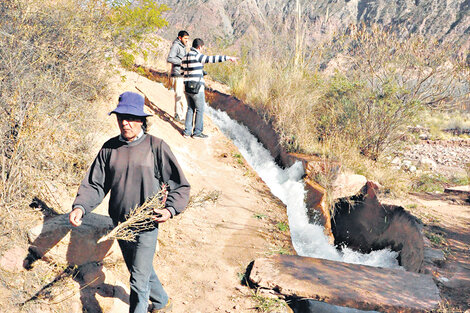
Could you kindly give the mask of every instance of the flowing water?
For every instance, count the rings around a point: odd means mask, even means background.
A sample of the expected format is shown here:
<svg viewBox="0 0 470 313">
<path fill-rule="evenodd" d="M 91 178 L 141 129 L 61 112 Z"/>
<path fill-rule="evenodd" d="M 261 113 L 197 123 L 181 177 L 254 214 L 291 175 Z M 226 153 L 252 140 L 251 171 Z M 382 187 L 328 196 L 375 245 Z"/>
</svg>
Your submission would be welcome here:
<svg viewBox="0 0 470 313">
<path fill-rule="evenodd" d="M 269 152 L 246 127 L 233 120 L 225 113 L 206 106 L 206 112 L 226 136 L 232 140 L 243 156 L 268 186 L 273 194 L 281 200 L 286 206 L 292 240 L 293 245 L 298 255 L 373 266 L 380 267 L 399 268 L 397 257 L 398 253 L 388 249 L 373 251 L 368 254 L 359 253 L 345 247 L 340 250 L 328 243 L 328 239 L 323 232 L 323 226 L 309 223 L 306 206 L 304 202 L 305 191 L 302 178 L 304 171 L 301 163 L 297 162 L 289 168 L 282 169 L 277 165 Z"/>
</svg>

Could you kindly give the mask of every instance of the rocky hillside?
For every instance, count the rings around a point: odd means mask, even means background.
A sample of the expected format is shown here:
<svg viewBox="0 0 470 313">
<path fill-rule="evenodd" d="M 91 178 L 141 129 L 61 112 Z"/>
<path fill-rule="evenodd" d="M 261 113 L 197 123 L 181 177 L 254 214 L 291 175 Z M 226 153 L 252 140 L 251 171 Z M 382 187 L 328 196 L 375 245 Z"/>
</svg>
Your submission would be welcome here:
<svg viewBox="0 0 470 313">
<path fill-rule="evenodd" d="M 369 23 L 377 22 L 394 28 L 405 27 L 410 31 L 435 36 L 441 40 L 451 40 L 464 47 L 470 47 L 470 0 L 320 0 L 316 1 L 300 0 L 302 11 L 303 26 L 308 43 L 313 43 L 315 38 L 325 31 L 325 27 L 334 27 L 343 26 L 362 21 Z M 274 39 L 279 36 L 291 38 L 294 32 L 296 9 L 296 0 L 163 0 L 163 2 L 173 9 L 165 16 L 170 24 L 163 35 L 169 38 L 174 37 L 178 29 L 187 29 L 193 38 L 199 36 L 213 40 L 217 38 L 224 44 L 229 44 L 240 40 L 258 42 Z"/>
</svg>

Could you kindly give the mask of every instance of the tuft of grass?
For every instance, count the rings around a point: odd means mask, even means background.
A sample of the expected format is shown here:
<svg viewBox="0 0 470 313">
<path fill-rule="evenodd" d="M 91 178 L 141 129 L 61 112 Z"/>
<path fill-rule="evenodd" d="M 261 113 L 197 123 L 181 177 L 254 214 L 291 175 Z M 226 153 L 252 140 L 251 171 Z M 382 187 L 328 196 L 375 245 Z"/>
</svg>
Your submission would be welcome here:
<svg viewBox="0 0 470 313">
<path fill-rule="evenodd" d="M 282 300 L 274 296 L 268 296 L 262 295 L 260 291 L 256 290 L 252 295 L 253 299 L 257 302 L 255 309 L 256 308 L 258 312 L 266 312 L 274 313 L 279 312 L 284 312 L 287 304 Z"/>
<path fill-rule="evenodd" d="M 242 157 L 242 155 L 238 153 L 234 153 L 233 156 L 236 160 L 238 164 L 243 165 L 244 165 L 243 155 Z"/>
<path fill-rule="evenodd" d="M 436 246 L 441 247 L 447 244 L 447 241 L 444 235 L 430 231 L 425 231 L 424 233 L 427 238 Z"/>
<path fill-rule="evenodd" d="M 253 216 L 254 218 L 259 219 L 264 219 L 268 216 L 267 215 L 259 213 L 255 213 Z"/>
<path fill-rule="evenodd" d="M 289 229 L 289 228 L 288 224 L 287 224 L 283 222 L 278 222 L 276 225 L 277 229 L 282 232 L 288 231 Z"/>
<path fill-rule="evenodd" d="M 461 176 L 452 176 L 448 177 L 438 173 L 424 173 L 414 178 L 412 185 L 412 190 L 418 192 L 443 192 L 445 188 L 449 186 L 462 185 L 466 185 L 470 183 L 469 175 Z"/>
</svg>

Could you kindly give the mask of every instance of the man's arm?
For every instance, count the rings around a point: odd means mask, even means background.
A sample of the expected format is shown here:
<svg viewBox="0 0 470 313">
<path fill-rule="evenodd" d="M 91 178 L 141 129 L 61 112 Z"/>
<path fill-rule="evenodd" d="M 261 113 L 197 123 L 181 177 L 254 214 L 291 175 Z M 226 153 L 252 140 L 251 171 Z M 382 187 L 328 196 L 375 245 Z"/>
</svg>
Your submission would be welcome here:
<svg viewBox="0 0 470 313">
<path fill-rule="evenodd" d="M 180 214 L 186 207 L 189 201 L 190 189 L 190 185 L 185 176 L 182 169 L 179 165 L 169 146 L 163 141 L 160 146 L 162 150 L 161 157 L 162 155 L 162 181 L 168 185 L 168 190 L 169 190 L 166 201 L 166 209 L 171 213 L 171 217 Z"/>
<path fill-rule="evenodd" d="M 201 63 L 215 63 L 229 61 L 235 62 L 239 59 L 238 58 L 230 56 L 221 55 L 217 55 L 209 56 L 203 54 L 199 54 L 197 57 L 198 61 Z"/>
<path fill-rule="evenodd" d="M 72 206 L 73 210 L 69 215 L 69 222 L 74 226 L 80 226 L 82 217 L 87 213 L 91 211 L 99 205 L 109 190 L 105 186 L 107 152 L 102 148 L 95 159 L 81 183 L 74 202 Z"/>
<path fill-rule="evenodd" d="M 171 48 L 167 58 L 167 62 L 168 62 L 175 65 L 181 65 L 182 59 L 182 58 L 179 54 L 178 56 L 179 48 L 177 44 L 173 44 Z"/>
</svg>

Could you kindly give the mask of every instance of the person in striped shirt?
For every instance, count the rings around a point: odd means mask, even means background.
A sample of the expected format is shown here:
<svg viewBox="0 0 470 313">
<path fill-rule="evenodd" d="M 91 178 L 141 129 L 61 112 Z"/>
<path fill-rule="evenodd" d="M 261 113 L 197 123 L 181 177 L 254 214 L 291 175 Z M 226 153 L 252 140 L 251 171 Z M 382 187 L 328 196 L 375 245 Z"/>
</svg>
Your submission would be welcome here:
<svg viewBox="0 0 470 313">
<path fill-rule="evenodd" d="M 192 42 L 192 47 L 182 60 L 182 69 L 183 71 L 185 84 L 189 81 L 198 82 L 202 85 L 197 93 L 191 93 L 185 88 L 185 93 L 188 106 L 185 121 L 185 129 L 182 135 L 186 138 L 190 136 L 194 138 L 207 138 L 208 136 L 203 133 L 203 117 L 205 102 L 204 83 L 204 71 L 203 67 L 205 63 L 214 63 L 228 61 L 236 62 L 238 58 L 222 55 L 207 56 L 203 54 L 204 48 L 204 43 L 202 39 L 197 38 Z M 193 120 L 195 114 L 194 131 L 193 130 Z"/>
</svg>

